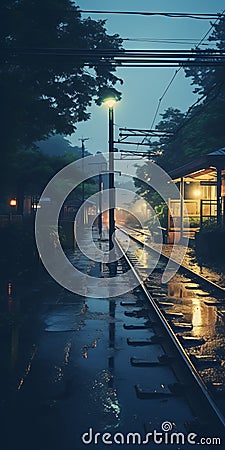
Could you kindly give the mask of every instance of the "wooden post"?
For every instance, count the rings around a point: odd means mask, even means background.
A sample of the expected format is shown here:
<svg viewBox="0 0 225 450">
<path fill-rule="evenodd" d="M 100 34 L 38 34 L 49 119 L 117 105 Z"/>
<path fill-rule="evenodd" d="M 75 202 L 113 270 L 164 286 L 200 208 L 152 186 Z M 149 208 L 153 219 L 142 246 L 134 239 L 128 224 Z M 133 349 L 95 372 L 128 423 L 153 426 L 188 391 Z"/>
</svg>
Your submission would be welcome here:
<svg viewBox="0 0 225 450">
<path fill-rule="evenodd" d="M 217 168 L 217 225 L 220 225 L 222 221 L 221 222 L 222 217 L 221 212 L 221 186 L 222 178 L 221 169 L 219 168 Z"/>
<path fill-rule="evenodd" d="M 183 237 L 183 233 L 184 217 L 184 179 L 185 178 L 181 177 L 180 182 L 180 241 L 181 241 Z"/>
</svg>

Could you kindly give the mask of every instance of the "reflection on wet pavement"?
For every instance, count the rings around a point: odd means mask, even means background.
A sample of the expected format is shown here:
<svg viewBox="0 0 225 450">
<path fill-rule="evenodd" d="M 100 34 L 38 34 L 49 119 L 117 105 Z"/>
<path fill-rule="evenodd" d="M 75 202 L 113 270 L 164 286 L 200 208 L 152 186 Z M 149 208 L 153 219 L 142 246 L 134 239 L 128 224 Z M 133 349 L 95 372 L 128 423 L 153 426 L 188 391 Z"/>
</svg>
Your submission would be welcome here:
<svg viewBox="0 0 225 450">
<path fill-rule="evenodd" d="M 154 332 L 151 327 L 142 329 L 126 329 L 124 325 L 133 325 L 134 317 L 130 312 L 135 308 L 131 305 L 141 298 L 140 289 L 130 292 L 120 297 L 99 299 L 96 292 L 96 298 L 80 297 L 61 288 L 50 285 L 38 298 L 38 304 L 34 312 L 30 313 L 30 306 L 22 301 L 20 313 L 25 313 L 26 319 L 21 327 L 17 324 L 10 329 L 10 333 L 0 345 L 7 370 L 5 378 L 0 373 L 2 396 L 2 418 L 3 430 L 8 441 L 10 450 L 20 447 L 26 450 L 32 446 L 32 450 L 81 450 L 80 435 L 91 427 L 101 432 L 119 430 L 123 432 L 143 431 L 150 427 L 160 427 L 164 419 L 174 422 L 174 411 L 179 411 L 179 416 L 174 426 L 181 432 L 184 428 L 184 424 L 192 418 L 192 413 L 183 398 L 166 398 L 159 400 L 142 401 L 137 396 L 134 386 L 140 383 L 144 386 L 164 386 L 177 381 L 171 367 L 154 367 L 150 376 L 148 367 L 139 367 L 131 364 L 136 360 L 154 360 L 164 352 L 160 343 L 138 346 L 132 345 L 132 339 L 137 341 L 154 337 Z M 220 387 L 224 380 L 223 367 L 225 358 L 223 308 L 220 304 L 216 306 L 214 297 L 196 285 L 192 286 L 188 278 L 177 274 L 168 285 L 161 285 L 163 265 L 160 261 L 155 272 L 150 277 L 149 282 L 156 297 L 164 304 L 168 302 L 170 312 L 183 313 L 184 321 L 191 322 L 193 329 L 184 335 L 202 338 L 202 343 L 187 350 L 190 354 L 201 355 L 213 355 L 219 358 L 221 363 L 219 367 L 202 369 L 202 373 L 206 380 L 216 382 Z M 100 278 L 100 282 L 104 283 L 104 278 L 110 275 L 107 265 L 94 264 L 80 254 L 79 248 L 69 254 L 71 261 L 83 271 Z M 155 265 L 155 256 L 131 246 L 130 250 L 140 262 L 139 272 L 144 277 L 147 270 Z M 8 290 L 7 308 L 12 312 L 17 300 L 12 298 L 12 285 Z M 134 320 L 141 324 L 146 324 L 144 314 Z M 119 262 L 117 269 L 118 273 L 123 273 L 124 266 Z M 123 302 L 130 302 L 131 306 L 123 307 Z M 14 434 L 10 432 L 13 425 Z M 106 446 L 97 445 L 101 449 Z"/>
<path fill-rule="evenodd" d="M 20 378 L 19 384 L 17 389 L 20 390 L 22 387 L 26 379 L 26 378 L 29 374 L 30 373 L 33 360 L 37 351 L 37 349 L 34 344 L 33 348 L 34 347 L 27 366 L 24 374 L 21 379 Z"/>
<path fill-rule="evenodd" d="M 189 277 L 178 273 L 167 284 L 161 285 L 161 278 L 164 266 L 164 262 L 160 261 L 155 271 L 149 277 L 147 284 L 153 297 L 158 301 L 163 300 L 163 309 L 167 315 L 168 320 L 175 321 L 179 323 L 179 319 L 170 320 L 169 316 L 183 314 L 180 323 L 190 323 L 192 329 L 186 332 L 182 332 L 182 338 L 188 336 L 199 339 L 199 345 L 187 345 L 186 350 L 190 356 L 201 357 L 203 362 L 198 368 L 203 379 L 209 386 L 218 387 L 221 394 L 222 389 L 225 395 L 225 373 L 224 369 L 225 363 L 225 329 L 224 325 L 225 317 L 224 298 L 219 299 L 214 297 L 212 292 L 208 291 L 197 283 L 192 281 Z M 140 267 L 136 267 L 138 271 L 144 278 L 145 268 L 150 267 L 149 260 L 151 260 L 151 251 L 138 248 L 137 244 L 133 242 L 129 251 L 140 261 Z M 223 397 L 221 397 L 220 406 L 225 412 Z M 160 294 L 157 290 L 157 286 L 161 287 Z M 205 365 L 210 367 L 202 367 L 205 359 Z M 209 366 L 213 363 L 213 367 Z M 162 270 L 159 270 L 160 265 Z"/>
</svg>

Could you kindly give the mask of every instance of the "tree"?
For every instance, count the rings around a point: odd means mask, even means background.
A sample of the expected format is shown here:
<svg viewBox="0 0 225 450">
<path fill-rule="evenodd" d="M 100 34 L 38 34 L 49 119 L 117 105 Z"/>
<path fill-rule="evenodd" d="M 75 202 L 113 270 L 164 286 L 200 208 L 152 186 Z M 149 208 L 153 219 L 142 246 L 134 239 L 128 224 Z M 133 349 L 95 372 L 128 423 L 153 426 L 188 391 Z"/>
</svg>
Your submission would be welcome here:
<svg viewBox="0 0 225 450">
<path fill-rule="evenodd" d="M 225 122 L 224 118 L 225 100 L 225 82 L 224 67 L 216 66 L 192 66 L 185 69 L 186 77 L 191 78 L 194 86 L 193 92 L 199 94 L 199 98 L 194 106 L 187 111 L 179 122 L 179 117 L 175 115 L 175 122 L 170 114 L 171 107 L 164 113 L 163 121 L 160 122 L 157 127 L 169 127 L 177 122 L 177 126 L 174 127 L 174 138 L 160 143 L 163 144 L 163 156 L 156 161 L 167 170 L 171 170 L 173 168 L 186 163 L 200 156 L 225 146 Z M 215 43 L 217 48 L 221 50 L 225 50 L 225 19 L 221 18 L 219 22 L 213 25 L 213 32 L 208 40 Z"/>
<path fill-rule="evenodd" d="M 165 170 L 169 172 L 173 169 L 185 164 L 203 155 L 225 146 L 225 122 L 224 118 L 225 102 L 225 84 L 224 67 L 191 66 L 185 69 L 186 76 L 192 78 L 192 83 L 195 87 L 193 92 L 200 95 L 199 99 L 194 106 L 185 113 L 170 107 L 161 115 L 162 119 L 155 128 L 159 130 L 171 131 L 175 134 L 171 137 L 161 138 L 155 148 L 161 148 L 162 154 L 154 159 Z M 160 220 L 162 226 L 166 226 L 166 206 L 161 197 L 145 183 L 136 179 L 135 184 L 138 189 L 138 193 L 150 202 Z M 210 42 L 215 41 L 218 49 L 225 50 L 225 20 L 221 19 L 217 24 L 214 24 L 214 30 L 212 34 L 209 38 Z M 148 180 L 151 174 L 147 163 L 137 169 L 137 175 L 144 179 Z"/>
<path fill-rule="evenodd" d="M 175 133 L 175 136 L 163 137 L 160 138 L 158 144 L 158 149 L 161 149 L 161 151 L 157 157 L 155 158 L 156 162 L 167 170 L 171 169 L 182 160 L 182 154 L 181 150 L 182 144 L 182 133 L 179 133 L 179 135 L 176 135 L 176 131 L 182 124 L 186 115 L 176 108 L 169 107 L 165 112 L 161 114 L 162 120 L 156 125 L 156 129 L 161 131 L 165 131 Z"/>
<path fill-rule="evenodd" d="M 7 199 L 8 195 L 17 197 L 18 202 L 18 206 L 17 210 L 20 215 L 23 211 L 23 204 L 24 196 L 26 195 L 38 197 L 41 193 L 45 186 L 55 174 L 67 164 L 73 161 L 76 158 L 67 155 L 63 156 L 56 156 L 52 157 L 47 155 L 43 155 L 39 150 L 35 149 L 27 150 L 22 150 L 17 152 L 16 157 L 10 158 L 6 180 L 1 192 Z"/>
<path fill-rule="evenodd" d="M 22 215 L 23 211 L 23 203 L 25 195 L 38 198 L 41 194 L 44 188 L 54 175 L 67 165 L 78 159 L 80 155 L 68 152 L 63 155 L 54 155 L 56 156 L 45 155 L 38 149 L 27 150 L 18 151 L 16 157 L 10 159 L 10 168 L 7 173 L 5 184 L 1 190 L 1 201 L 3 200 L 1 207 L 1 212 L 5 212 L 8 207 L 8 201 L 9 197 L 16 197 L 18 202 L 17 212 Z M 93 180 L 88 180 L 85 184 L 85 189 L 86 195 L 90 195 L 96 192 L 96 186 Z M 82 196 L 81 185 L 76 187 L 76 192 L 71 194 L 71 199 L 73 196 L 81 202 L 82 200 Z M 56 187 L 60 190 L 60 186 Z"/>
<path fill-rule="evenodd" d="M 156 129 L 161 131 L 165 131 L 174 132 L 182 122 L 185 116 L 186 115 L 179 110 L 180 109 L 169 107 L 165 112 L 161 114 L 162 120 L 156 125 Z"/>
<path fill-rule="evenodd" d="M 82 153 L 82 148 L 77 146 L 73 146 L 70 142 L 65 136 L 59 135 L 54 135 L 48 139 L 42 140 L 35 143 L 37 147 L 43 154 L 51 156 L 59 156 L 69 154 L 73 155 L 78 158 L 80 158 Z M 90 154 L 88 151 L 84 151 L 86 156 Z"/>
<path fill-rule="evenodd" d="M 107 34 L 104 20 L 82 19 L 77 6 L 71 0 L 2 0 L 0 7 L 0 42 L 1 46 L 0 69 L 0 91 L 2 104 L 0 122 L 2 126 L 1 141 L 1 148 L 4 153 L 30 147 L 37 141 L 56 133 L 69 135 L 75 130 L 77 122 L 89 119 L 90 115 L 88 108 L 94 98 L 97 103 L 104 89 L 112 89 L 119 96 L 121 95 L 114 87 L 118 79 L 109 58 L 102 60 L 100 65 L 91 60 L 86 61 L 82 58 L 68 55 L 68 49 L 98 50 L 103 49 L 109 49 L 116 50 L 121 49 L 122 41 L 117 34 L 111 36 Z M 44 55 L 44 49 L 51 49 L 62 50 L 61 56 L 51 55 Z M 37 56 L 36 49 L 43 49 L 43 54 Z M 21 55 L 18 49 L 26 50 L 26 55 Z"/>
<path fill-rule="evenodd" d="M 206 96 L 206 101 L 215 97 L 223 101 L 225 100 L 225 86 L 224 67 L 222 66 L 208 67 L 196 66 L 192 66 L 185 69 L 185 73 L 186 77 L 192 78 L 192 85 L 195 85 L 194 93 L 198 93 Z M 209 36 L 208 41 L 215 44 L 217 49 L 225 51 L 225 19 L 221 18 L 218 23 L 213 23 L 213 33 Z"/>
</svg>

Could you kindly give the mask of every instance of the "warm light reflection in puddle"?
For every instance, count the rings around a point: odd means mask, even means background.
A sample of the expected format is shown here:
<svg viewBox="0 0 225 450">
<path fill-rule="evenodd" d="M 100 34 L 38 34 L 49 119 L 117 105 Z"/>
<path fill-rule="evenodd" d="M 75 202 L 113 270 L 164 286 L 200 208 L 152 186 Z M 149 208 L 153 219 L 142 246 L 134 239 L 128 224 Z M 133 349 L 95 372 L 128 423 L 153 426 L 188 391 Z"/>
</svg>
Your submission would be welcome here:
<svg viewBox="0 0 225 450">
<path fill-rule="evenodd" d="M 215 329 L 217 321 L 217 311 L 215 307 L 211 306 L 206 306 L 201 299 L 194 298 L 192 301 L 192 313 L 193 335 L 199 335 L 200 337 L 205 336 L 209 337 L 215 335 Z"/>
<path fill-rule="evenodd" d="M 187 279 L 187 282 L 178 275 L 176 275 L 173 279 L 168 285 L 168 296 L 170 300 L 174 300 L 174 312 L 184 312 L 185 318 L 191 322 L 193 326 L 192 334 L 196 336 L 209 338 L 215 334 L 215 329 L 217 321 L 217 308 L 213 306 L 206 305 L 204 301 L 205 301 L 206 297 L 198 296 L 199 289 L 189 289 L 190 285 Z M 176 282 L 177 277 L 178 281 Z"/>
<path fill-rule="evenodd" d="M 9 296 L 12 295 L 12 284 L 13 283 L 9 282 L 7 288 L 7 293 Z"/>
<path fill-rule="evenodd" d="M 22 387 L 25 381 L 25 380 L 29 374 L 31 370 L 32 362 L 34 358 L 37 351 L 37 348 L 34 344 L 33 346 L 33 350 L 30 358 L 28 362 L 24 376 L 21 378 L 17 389 L 20 390 Z"/>
<path fill-rule="evenodd" d="M 88 357 L 88 350 L 92 348 L 96 348 L 97 346 L 97 339 L 96 339 L 90 344 L 84 345 L 82 348 L 82 357 L 85 359 L 89 358 Z"/>
</svg>

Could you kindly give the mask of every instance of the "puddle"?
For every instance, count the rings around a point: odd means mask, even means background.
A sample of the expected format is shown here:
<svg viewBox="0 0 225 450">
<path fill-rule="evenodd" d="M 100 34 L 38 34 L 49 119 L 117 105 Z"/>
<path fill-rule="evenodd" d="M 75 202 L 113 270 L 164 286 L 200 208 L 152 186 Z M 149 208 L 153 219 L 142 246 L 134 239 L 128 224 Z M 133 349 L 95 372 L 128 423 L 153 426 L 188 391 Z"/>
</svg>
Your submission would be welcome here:
<svg viewBox="0 0 225 450">
<path fill-rule="evenodd" d="M 155 292 L 154 297 L 158 300 L 163 300 L 162 308 L 166 309 L 166 301 L 170 302 L 170 307 L 168 311 L 172 314 L 178 315 L 182 313 L 184 317 L 179 320 L 179 324 L 186 323 L 191 323 L 192 329 L 183 333 L 178 333 L 184 336 L 191 336 L 199 340 L 199 345 L 191 346 L 187 346 L 187 352 L 192 355 L 215 358 L 217 363 L 213 368 L 208 367 L 200 371 L 204 381 L 211 385 L 216 383 L 220 386 L 224 386 L 225 378 L 225 320 L 224 305 L 202 286 L 197 280 L 192 280 L 184 275 L 178 273 L 165 285 L 161 286 L 161 278 L 164 265 L 160 262 L 153 273 L 148 277 L 148 284 L 153 287 L 151 290 Z M 140 251 L 141 255 L 141 260 L 144 267 L 138 269 L 143 272 L 147 267 L 151 267 L 150 258 L 151 252 L 147 255 L 143 254 L 146 250 L 135 250 L 136 244 L 132 243 L 131 252 L 133 247 L 133 255 L 137 257 Z M 201 268 L 201 274 L 209 278 L 214 277 L 214 282 L 220 280 L 221 276 L 215 276 L 214 272 L 209 269 Z M 158 286 L 162 287 L 162 291 L 154 290 L 154 286 Z M 195 273 L 200 273 L 199 267 Z M 166 294 L 163 298 L 162 292 Z"/>
</svg>

